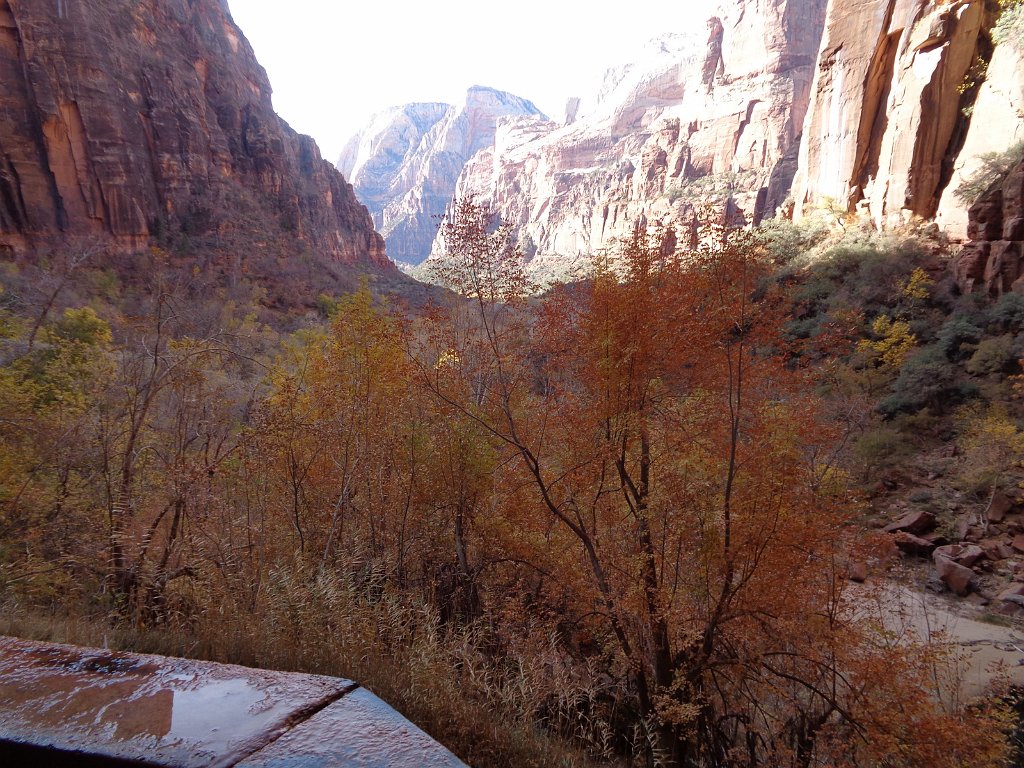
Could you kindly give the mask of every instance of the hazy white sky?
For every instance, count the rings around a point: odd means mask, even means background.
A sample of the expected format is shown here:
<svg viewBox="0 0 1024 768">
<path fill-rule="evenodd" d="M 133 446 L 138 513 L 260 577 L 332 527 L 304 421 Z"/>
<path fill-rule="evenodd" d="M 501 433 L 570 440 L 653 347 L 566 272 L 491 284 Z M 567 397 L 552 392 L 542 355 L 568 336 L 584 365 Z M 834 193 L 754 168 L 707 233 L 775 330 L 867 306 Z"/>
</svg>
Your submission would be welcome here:
<svg viewBox="0 0 1024 768">
<path fill-rule="evenodd" d="M 469 86 L 477 84 L 501 89 L 529 99 L 550 116 L 561 118 L 567 96 L 590 91 L 607 67 L 620 61 L 646 40 L 663 33 L 704 27 L 709 0 L 642 0 L 609 6 L 590 0 L 518 0 L 510 4 L 462 0 L 228 0 L 231 11 L 270 76 L 276 111 L 298 131 L 313 135 L 326 158 L 335 162 L 346 139 L 374 113 L 386 107 L 416 101 L 458 102 Z"/>
</svg>

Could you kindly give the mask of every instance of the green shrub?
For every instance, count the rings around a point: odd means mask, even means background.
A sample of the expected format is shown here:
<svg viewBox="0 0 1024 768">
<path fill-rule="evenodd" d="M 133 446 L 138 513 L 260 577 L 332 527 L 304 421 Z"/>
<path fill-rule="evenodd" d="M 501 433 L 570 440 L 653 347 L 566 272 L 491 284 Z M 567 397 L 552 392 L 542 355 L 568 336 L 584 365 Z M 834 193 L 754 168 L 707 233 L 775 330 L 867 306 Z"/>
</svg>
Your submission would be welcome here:
<svg viewBox="0 0 1024 768">
<path fill-rule="evenodd" d="M 966 317 L 962 315 L 955 315 L 946 322 L 938 332 L 936 336 L 937 344 L 943 355 L 950 360 L 962 359 L 974 352 L 974 345 L 983 337 L 983 330 Z"/>
<path fill-rule="evenodd" d="M 970 383 L 957 383 L 955 370 L 940 344 L 933 344 L 909 356 L 902 366 L 899 374 L 892 386 L 892 394 L 879 404 L 879 411 L 888 417 L 903 412 L 914 412 L 927 407 L 939 413 L 977 393 L 977 387 Z"/>
<path fill-rule="evenodd" d="M 995 304 L 988 310 L 987 319 L 989 323 L 997 326 L 1000 330 L 1017 332 L 1024 329 L 1024 296 L 1011 292 L 1003 294 Z"/>
<path fill-rule="evenodd" d="M 985 339 L 979 343 L 975 351 L 965 366 L 968 373 L 979 376 L 1011 371 L 1016 367 L 1017 353 L 1015 338 L 1012 334 L 1005 334 L 997 337 Z"/>
</svg>

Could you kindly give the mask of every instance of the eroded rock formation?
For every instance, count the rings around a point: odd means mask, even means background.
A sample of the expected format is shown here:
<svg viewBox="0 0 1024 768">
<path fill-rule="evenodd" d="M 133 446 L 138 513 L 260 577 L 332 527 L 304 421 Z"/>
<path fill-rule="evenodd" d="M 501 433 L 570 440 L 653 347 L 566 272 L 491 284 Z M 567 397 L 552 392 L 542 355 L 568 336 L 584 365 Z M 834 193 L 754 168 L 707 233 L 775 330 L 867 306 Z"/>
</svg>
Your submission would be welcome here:
<svg viewBox="0 0 1024 768">
<path fill-rule="evenodd" d="M 999 44 L 993 51 L 975 100 L 969 109 L 971 119 L 963 139 L 963 145 L 954 159 L 950 180 L 940 199 L 936 220 L 944 231 L 954 240 L 965 240 L 968 228 L 968 208 L 957 193 L 961 186 L 975 178 L 982 169 L 984 155 L 1003 152 L 1024 140 L 1024 55 L 1015 45 Z"/>
<path fill-rule="evenodd" d="M 572 103 L 564 125 L 527 119 L 500 125 L 494 145 L 473 157 L 458 180 L 457 193 L 488 200 L 504 221 L 514 224 L 536 275 L 564 275 L 572 263 L 629 236 L 635 223 L 690 225 L 695 207 L 709 200 L 728 201 L 748 220 L 757 220 L 780 204 L 789 191 L 824 18 L 826 0 L 783 0 L 771 3 L 746 1 L 725 3 L 696 33 L 660 37 L 632 62 L 609 71 L 597 96 Z M 682 17 L 676 27 L 695 26 Z"/>
<path fill-rule="evenodd" d="M 959 287 L 966 292 L 982 291 L 993 298 L 1011 290 L 1024 292 L 1024 161 L 1003 180 L 992 187 L 969 209 L 968 242 L 953 263 L 954 274 Z"/>
<path fill-rule="evenodd" d="M 246 248 L 264 248 L 267 239 L 338 262 L 393 270 L 367 212 L 343 178 L 321 155 L 313 139 L 296 134 L 273 112 L 269 80 L 229 13 L 226 0 L 107 0 L 99 4 L 77 0 L 0 0 L 0 235 L 0 249 L 30 252 L 41 239 L 57 235 L 93 237 L 124 253 L 147 247 L 152 237 L 184 232 L 196 240 L 207 235 L 227 241 L 240 230 L 247 230 Z"/>
<path fill-rule="evenodd" d="M 437 229 L 437 217 L 444 212 L 454 193 L 457 180 L 466 162 L 478 151 L 493 144 L 498 123 L 506 119 L 528 117 L 539 120 L 544 117 L 531 102 L 501 91 L 475 86 L 468 90 L 464 104 L 457 106 L 434 103 L 411 104 L 391 109 L 373 117 L 367 126 L 348 141 L 338 161 L 338 167 L 352 183 L 360 200 L 367 205 L 377 226 L 385 237 L 389 254 L 398 261 L 418 265 L 429 254 Z"/>
</svg>

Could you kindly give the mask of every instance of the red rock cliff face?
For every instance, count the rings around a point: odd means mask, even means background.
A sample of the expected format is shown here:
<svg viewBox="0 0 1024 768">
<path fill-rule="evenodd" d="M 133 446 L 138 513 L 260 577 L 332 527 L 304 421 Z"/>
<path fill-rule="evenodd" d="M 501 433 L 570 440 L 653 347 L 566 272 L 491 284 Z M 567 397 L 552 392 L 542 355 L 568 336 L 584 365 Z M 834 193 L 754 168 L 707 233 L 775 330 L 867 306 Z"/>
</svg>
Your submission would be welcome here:
<svg viewBox="0 0 1024 768">
<path fill-rule="evenodd" d="M 1024 163 L 1020 163 L 1002 180 L 989 189 L 968 211 L 969 221 L 966 232 L 969 241 L 953 263 L 953 271 L 958 284 L 964 292 L 981 291 L 994 298 L 1008 291 L 1024 292 Z"/>
<path fill-rule="evenodd" d="M 700 15 L 710 4 L 695 9 L 681 3 L 679 18 L 664 21 L 688 32 L 662 35 L 625 65 L 608 71 L 602 90 L 591 99 L 571 101 L 564 124 L 523 119 L 499 126 L 494 145 L 472 157 L 459 178 L 455 194 L 488 201 L 504 221 L 515 227 L 530 259 L 530 269 L 537 278 L 563 277 L 597 251 L 615 252 L 618 242 L 628 238 L 636 223 L 690 228 L 696 209 L 710 203 L 717 209 L 728 206 L 753 223 L 772 213 L 789 193 L 825 15 L 826 0 L 738 0 L 717 3 L 716 15 Z M 435 242 L 435 258 L 443 251 L 443 243 Z"/>
<path fill-rule="evenodd" d="M 225 0 L 0 0 L 0 249 L 29 252 L 40 239 L 58 234 L 98 237 L 124 252 L 144 248 L 155 234 L 168 231 L 213 232 L 244 227 L 284 238 L 296 248 L 345 263 L 393 269 L 367 213 L 341 175 L 322 158 L 313 139 L 296 134 L 274 113 L 267 76 L 231 18 Z"/>
<path fill-rule="evenodd" d="M 894 225 L 913 217 L 934 218 L 968 130 L 970 83 L 988 44 L 988 29 L 995 18 L 983 0 L 830 0 L 822 45 L 800 152 L 800 169 L 794 187 L 798 214 L 828 199 L 850 210 L 866 209 L 878 226 Z"/>
</svg>

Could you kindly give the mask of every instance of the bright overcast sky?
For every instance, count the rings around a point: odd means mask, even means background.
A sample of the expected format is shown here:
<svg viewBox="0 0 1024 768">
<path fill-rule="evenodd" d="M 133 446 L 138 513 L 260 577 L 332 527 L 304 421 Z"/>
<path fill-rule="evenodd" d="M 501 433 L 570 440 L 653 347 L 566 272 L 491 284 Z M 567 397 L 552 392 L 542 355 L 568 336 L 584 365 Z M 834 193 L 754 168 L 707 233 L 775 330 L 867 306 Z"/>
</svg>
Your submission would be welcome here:
<svg viewBox="0 0 1024 768">
<path fill-rule="evenodd" d="M 591 91 L 607 67 L 621 61 L 646 40 L 663 33 L 703 29 L 710 0 L 636 0 L 626 6 L 602 6 L 592 0 L 520 0 L 514 3 L 489 3 L 467 0 L 370 0 L 228 0 L 234 19 L 248 38 L 271 80 L 276 111 L 298 131 L 313 135 L 327 160 L 336 160 L 345 141 L 375 112 L 390 106 L 417 101 L 459 102 L 469 86 L 479 84 L 508 91 L 531 100 L 551 117 L 561 118 L 567 97 Z"/>
</svg>

